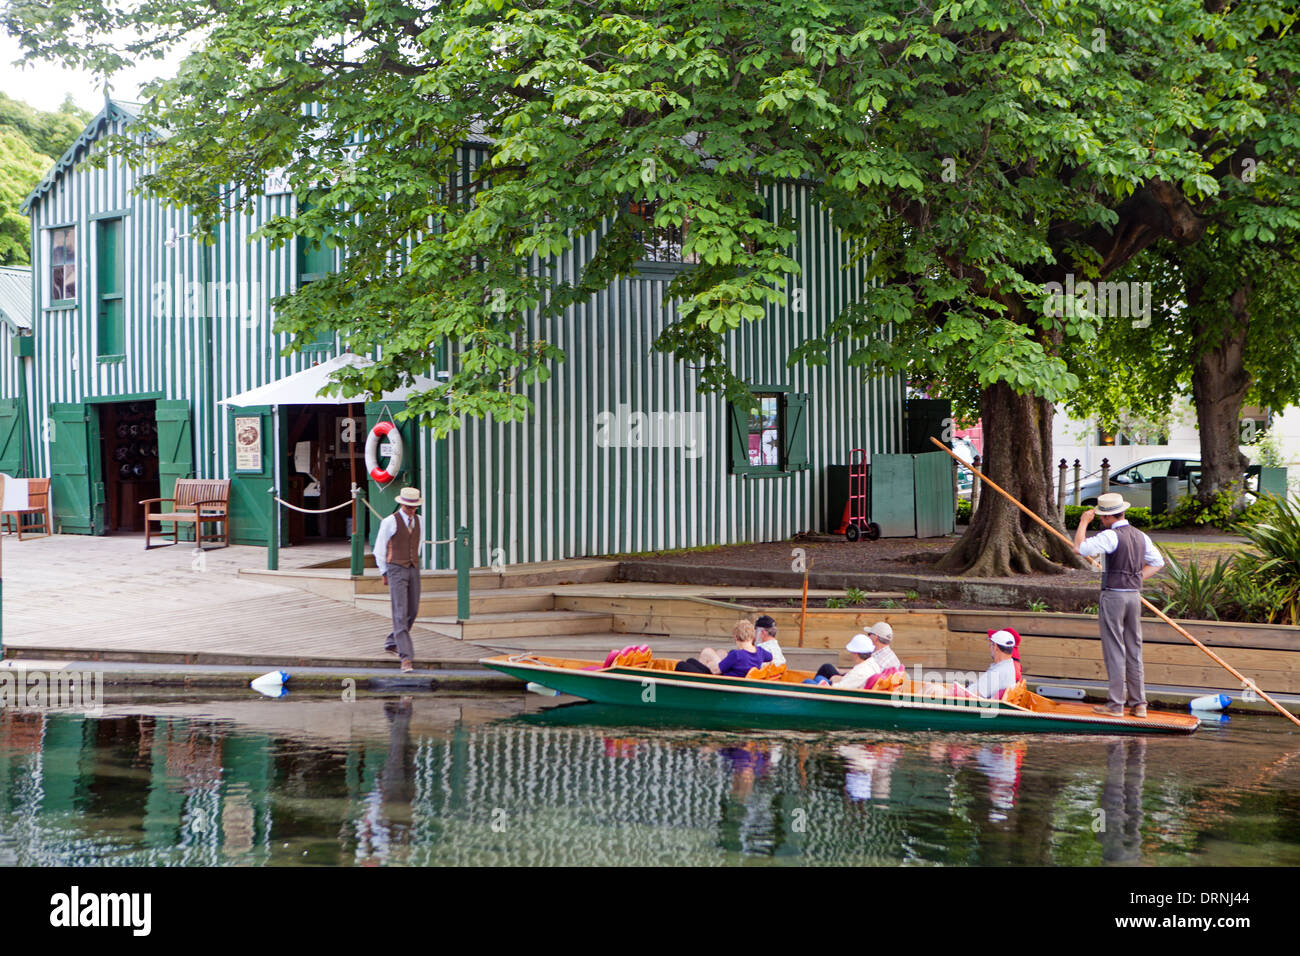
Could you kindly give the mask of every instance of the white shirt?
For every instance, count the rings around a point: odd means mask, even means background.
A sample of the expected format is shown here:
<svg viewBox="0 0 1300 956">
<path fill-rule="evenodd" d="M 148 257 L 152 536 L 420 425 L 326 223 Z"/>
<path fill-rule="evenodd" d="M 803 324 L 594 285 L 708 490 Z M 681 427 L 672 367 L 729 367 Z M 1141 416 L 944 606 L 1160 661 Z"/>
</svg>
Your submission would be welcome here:
<svg viewBox="0 0 1300 956">
<path fill-rule="evenodd" d="M 1113 529 L 1130 523 L 1125 519 L 1121 519 L 1108 528 L 1082 542 L 1078 551 L 1084 557 L 1094 557 L 1104 554 L 1109 555 L 1118 548 L 1118 536 Z M 1163 567 L 1165 562 L 1147 534 L 1142 533 L 1144 548 L 1143 561 L 1146 566 Z M 1139 589 L 1110 589 L 1120 591 L 1135 591 Z"/>
<path fill-rule="evenodd" d="M 991 699 L 996 697 L 1000 692 L 1011 688 L 1016 685 L 1015 672 L 1015 660 L 1007 659 L 992 664 L 974 683 L 966 685 L 968 689 L 981 697 Z"/>
<path fill-rule="evenodd" d="M 882 669 L 872 656 L 859 663 L 846 674 L 835 686 L 844 689 L 864 689 L 870 677 L 881 673 Z"/>
<path fill-rule="evenodd" d="M 412 528 L 412 519 L 408 518 L 399 508 L 399 511 L 389 515 L 381 521 L 379 529 L 373 549 L 377 567 L 381 575 L 387 574 L 387 553 L 389 542 L 396 532 L 396 520 L 400 514 L 408 529 Z M 420 541 L 417 546 L 417 554 L 422 558 L 424 542 Z"/>
</svg>

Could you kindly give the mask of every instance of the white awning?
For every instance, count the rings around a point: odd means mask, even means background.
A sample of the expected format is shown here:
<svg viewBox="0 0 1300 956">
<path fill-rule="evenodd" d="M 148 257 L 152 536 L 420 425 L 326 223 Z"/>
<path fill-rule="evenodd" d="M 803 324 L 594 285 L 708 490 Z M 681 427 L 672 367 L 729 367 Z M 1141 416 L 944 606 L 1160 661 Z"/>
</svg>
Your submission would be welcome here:
<svg viewBox="0 0 1300 956">
<path fill-rule="evenodd" d="M 340 395 L 321 396 L 320 391 L 330 383 L 333 372 L 346 366 L 364 367 L 374 364 L 371 359 L 350 353 L 345 353 L 294 374 L 222 400 L 220 404 L 239 407 L 282 405 L 346 405 L 350 403 L 362 404 L 369 400 L 362 394 L 349 399 Z M 381 401 L 403 402 L 413 392 L 425 391 L 439 384 L 436 380 L 420 376 L 412 386 L 384 393 Z"/>
</svg>

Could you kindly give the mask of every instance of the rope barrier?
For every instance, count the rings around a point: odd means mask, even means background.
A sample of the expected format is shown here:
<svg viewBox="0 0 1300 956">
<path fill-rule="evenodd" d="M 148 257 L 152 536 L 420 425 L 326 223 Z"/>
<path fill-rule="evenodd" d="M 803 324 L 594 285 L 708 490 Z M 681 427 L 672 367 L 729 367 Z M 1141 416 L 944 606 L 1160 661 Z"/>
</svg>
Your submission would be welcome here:
<svg viewBox="0 0 1300 956">
<path fill-rule="evenodd" d="M 273 496 L 273 500 L 282 505 L 295 511 L 306 514 L 324 514 L 339 510 L 343 508 L 352 506 L 352 501 L 350 500 L 333 507 L 325 509 L 306 509 L 285 501 L 278 497 Z"/>
<path fill-rule="evenodd" d="M 377 511 L 366 498 L 362 497 L 358 493 L 357 497 L 370 511 L 375 517 L 381 521 L 386 517 Z"/>
</svg>

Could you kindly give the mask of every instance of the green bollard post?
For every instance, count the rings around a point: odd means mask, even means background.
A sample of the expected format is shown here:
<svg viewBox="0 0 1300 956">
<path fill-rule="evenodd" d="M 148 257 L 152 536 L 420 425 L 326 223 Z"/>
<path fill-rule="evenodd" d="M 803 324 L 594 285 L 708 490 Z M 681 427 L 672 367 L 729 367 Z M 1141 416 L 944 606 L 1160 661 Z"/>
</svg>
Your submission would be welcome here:
<svg viewBox="0 0 1300 956">
<path fill-rule="evenodd" d="M 361 576 L 364 572 L 364 542 L 365 538 L 361 526 L 365 518 L 364 509 L 354 504 L 353 513 L 351 544 L 350 574 L 354 577 Z"/>
<path fill-rule="evenodd" d="M 267 559 L 267 568 L 271 571 L 278 571 L 278 534 L 279 528 L 277 503 L 275 499 L 277 491 L 274 486 L 268 488 L 269 502 L 269 513 Z"/>
<path fill-rule="evenodd" d="M 457 529 L 456 538 L 457 599 L 457 615 L 458 621 L 467 621 L 470 617 L 470 585 L 469 576 L 471 561 L 470 534 L 468 528 L 463 526 Z"/>
</svg>

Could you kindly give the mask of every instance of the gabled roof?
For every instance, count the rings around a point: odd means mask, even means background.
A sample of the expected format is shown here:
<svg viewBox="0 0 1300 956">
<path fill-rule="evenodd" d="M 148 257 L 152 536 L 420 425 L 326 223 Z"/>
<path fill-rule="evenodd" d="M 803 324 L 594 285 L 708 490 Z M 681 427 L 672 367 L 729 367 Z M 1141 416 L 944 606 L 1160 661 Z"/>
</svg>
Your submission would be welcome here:
<svg viewBox="0 0 1300 956">
<path fill-rule="evenodd" d="M 18 331 L 30 331 L 32 327 L 32 277 L 31 268 L 26 266 L 0 266 L 0 322 L 7 326 L 10 333 Z"/>
<path fill-rule="evenodd" d="M 90 121 L 77 139 L 54 164 L 41 181 L 25 199 L 20 207 L 20 212 L 26 214 L 34 204 L 50 191 L 61 176 L 83 158 L 95 141 L 102 137 L 117 120 L 132 121 L 137 120 L 142 104 L 129 101 L 106 98 L 104 109 Z"/>
</svg>

